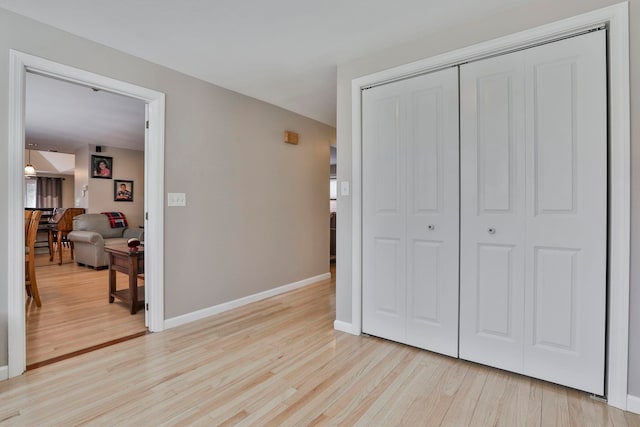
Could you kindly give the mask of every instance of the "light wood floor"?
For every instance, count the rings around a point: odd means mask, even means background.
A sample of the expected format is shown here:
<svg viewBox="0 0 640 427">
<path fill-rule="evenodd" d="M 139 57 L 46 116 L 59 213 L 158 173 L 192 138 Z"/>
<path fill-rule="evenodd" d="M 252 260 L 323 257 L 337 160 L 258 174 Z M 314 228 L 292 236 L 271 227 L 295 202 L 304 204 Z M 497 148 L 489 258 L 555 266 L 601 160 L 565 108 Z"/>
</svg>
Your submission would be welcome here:
<svg viewBox="0 0 640 427">
<path fill-rule="evenodd" d="M 332 330 L 335 313 L 335 282 L 326 281 L 196 322 L 159 333 L 151 334 L 28 372 L 22 376 L 0 383 L 0 425 L 190 425 L 305 426 L 309 425 L 380 426 L 406 425 L 479 426 L 640 426 L 640 417 L 610 407 L 579 392 L 540 381 L 423 351 L 375 338 L 353 336 Z"/>
<path fill-rule="evenodd" d="M 36 255 L 36 275 L 43 305 L 39 309 L 31 299 L 27 299 L 26 314 L 26 326 L 27 366 L 52 359 L 127 336 L 146 331 L 144 324 L 144 312 L 140 311 L 135 315 L 131 315 L 124 304 L 116 302 L 112 304 L 108 304 L 108 270 L 96 271 L 88 268 L 78 266 L 71 261 L 69 250 L 65 248 L 62 266 L 57 264 L 57 258 L 51 263 L 48 255 Z M 119 289 L 128 287 L 127 276 L 118 273 L 116 277 Z"/>
</svg>

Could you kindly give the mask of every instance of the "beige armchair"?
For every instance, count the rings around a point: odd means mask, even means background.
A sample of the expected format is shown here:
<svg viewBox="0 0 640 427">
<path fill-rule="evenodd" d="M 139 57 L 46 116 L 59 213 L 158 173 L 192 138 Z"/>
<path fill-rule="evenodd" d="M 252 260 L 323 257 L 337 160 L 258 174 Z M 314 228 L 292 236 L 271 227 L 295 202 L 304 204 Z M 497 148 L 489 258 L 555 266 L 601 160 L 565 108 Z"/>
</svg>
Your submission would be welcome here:
<svg viewBox="0 0 640 427">
<path fill-rule="evenodd" d="M 116 228 L 112 228 L 106 215 L 100 214 L 82 214 L 73 218 L 73 230 L 68 235 L 68 240 L 74 244 L 75 260 L 79 265 L 86 265 L 98 269 L 106 268 L 108 265 L 108 257 L 104 250 L 104 245 L 125 244 L 129 238 L 136 238 L 142 241 L 144 240 L 144 231 L 141 229 L 131 229 L 126 227 Z"/>
</svg>

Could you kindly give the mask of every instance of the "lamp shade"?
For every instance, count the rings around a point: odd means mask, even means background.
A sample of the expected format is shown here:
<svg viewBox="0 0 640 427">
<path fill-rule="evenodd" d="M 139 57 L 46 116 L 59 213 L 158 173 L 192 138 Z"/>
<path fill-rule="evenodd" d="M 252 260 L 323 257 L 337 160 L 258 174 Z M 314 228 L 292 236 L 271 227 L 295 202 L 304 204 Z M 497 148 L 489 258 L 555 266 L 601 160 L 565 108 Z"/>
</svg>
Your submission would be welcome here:
<svg viewBox="0 0 640 427">
<path fill-rule="evenodd" d="M 28 160 L 27 164 L 24 169 L 24 176 L 27 177 L 35 177 L 36 175 L 36 171 L 34 167 L 30 162 L 30 156 L 31 150 L 28 150 Z"/>
<path fill-rule="evenodd" d="M 24 169 L 24 176 L 27 177 L 32 177 L 36 176 L 36 171 L 32 164 L 27 164 Z"/>
</svg>

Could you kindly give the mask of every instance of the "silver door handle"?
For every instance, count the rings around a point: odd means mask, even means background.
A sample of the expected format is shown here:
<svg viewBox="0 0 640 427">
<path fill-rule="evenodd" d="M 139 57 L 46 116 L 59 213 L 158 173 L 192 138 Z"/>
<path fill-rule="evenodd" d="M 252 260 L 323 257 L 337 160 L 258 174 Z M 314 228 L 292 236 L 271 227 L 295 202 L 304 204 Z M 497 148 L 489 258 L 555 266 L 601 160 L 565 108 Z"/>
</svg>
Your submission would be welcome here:
<svg viewBox="0 0 640 427">
<path fill-rule="evenodd" d="M 489 228 L 488 228 L 487 232 L 492 235 L 496 233 L 496 229 L 491 227 Z"/>
<path fill-rule="evenodd" d="M 429 224 L 427 227 L 427 228 L 429 231 L 433 231 L 435 229 L 435 225 L 433 224 Z"/>
</svg>

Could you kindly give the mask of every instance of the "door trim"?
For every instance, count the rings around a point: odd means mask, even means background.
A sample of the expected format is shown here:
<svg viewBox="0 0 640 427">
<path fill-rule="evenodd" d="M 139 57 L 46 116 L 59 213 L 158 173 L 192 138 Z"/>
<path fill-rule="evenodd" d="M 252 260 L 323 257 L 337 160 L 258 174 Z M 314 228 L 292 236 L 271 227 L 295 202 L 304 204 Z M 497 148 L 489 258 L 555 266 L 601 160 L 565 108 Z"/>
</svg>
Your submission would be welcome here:
<svg viewBox="0 0 640 427">
<path fill-rule="evenodd" d="M 630 223 L 630 118 L 628 2 L 614 5 L 517 33 L 354 79 L 351 86 L 352 116 L 352 285 L 352 322 L 348 331 L 358 336 L 362 331 L 362 130 L 361 90 L 367 87 L 393 80 L 513 50 L 551 41 L 603 25 L 608 27 L 609 125 L 609 218 L 608 278 L 609 288 L 607 330 L 608 334 L 607 351 L 607 374 L 606 385 L 609 405 L 622 409 L 627 407 L 629 311 Z"/>
<path fill-rule="evenodd" d="M 163 208 L 164 178 L 164 155 L 165 97 L 163 93 L 51 61 L 15 50 L 10 50 L 8 162 L 8 235 L 7 243 L 8 263 L 7 277 L 8 289 L 8 359 L 9 377 L 19 376 L 26 370 L 26 337 L 24 287 L 24 252 L 15 249 L 24 246 L 23 219 L 23 178 L 25 123 L 25 96 L 26 72 L 30 71 L 60 79 L 117 93 L 145 101 L 148 105 L 149 123 L 148 135 L 145 139 L 145 215 L 150 214 L 145 221 L 145 256 L 147 268 L 145 272 L 147 301 L 149 305 L 149 331 L 158 332 L 164 330 L 164 212 Z"/>
</svg>

